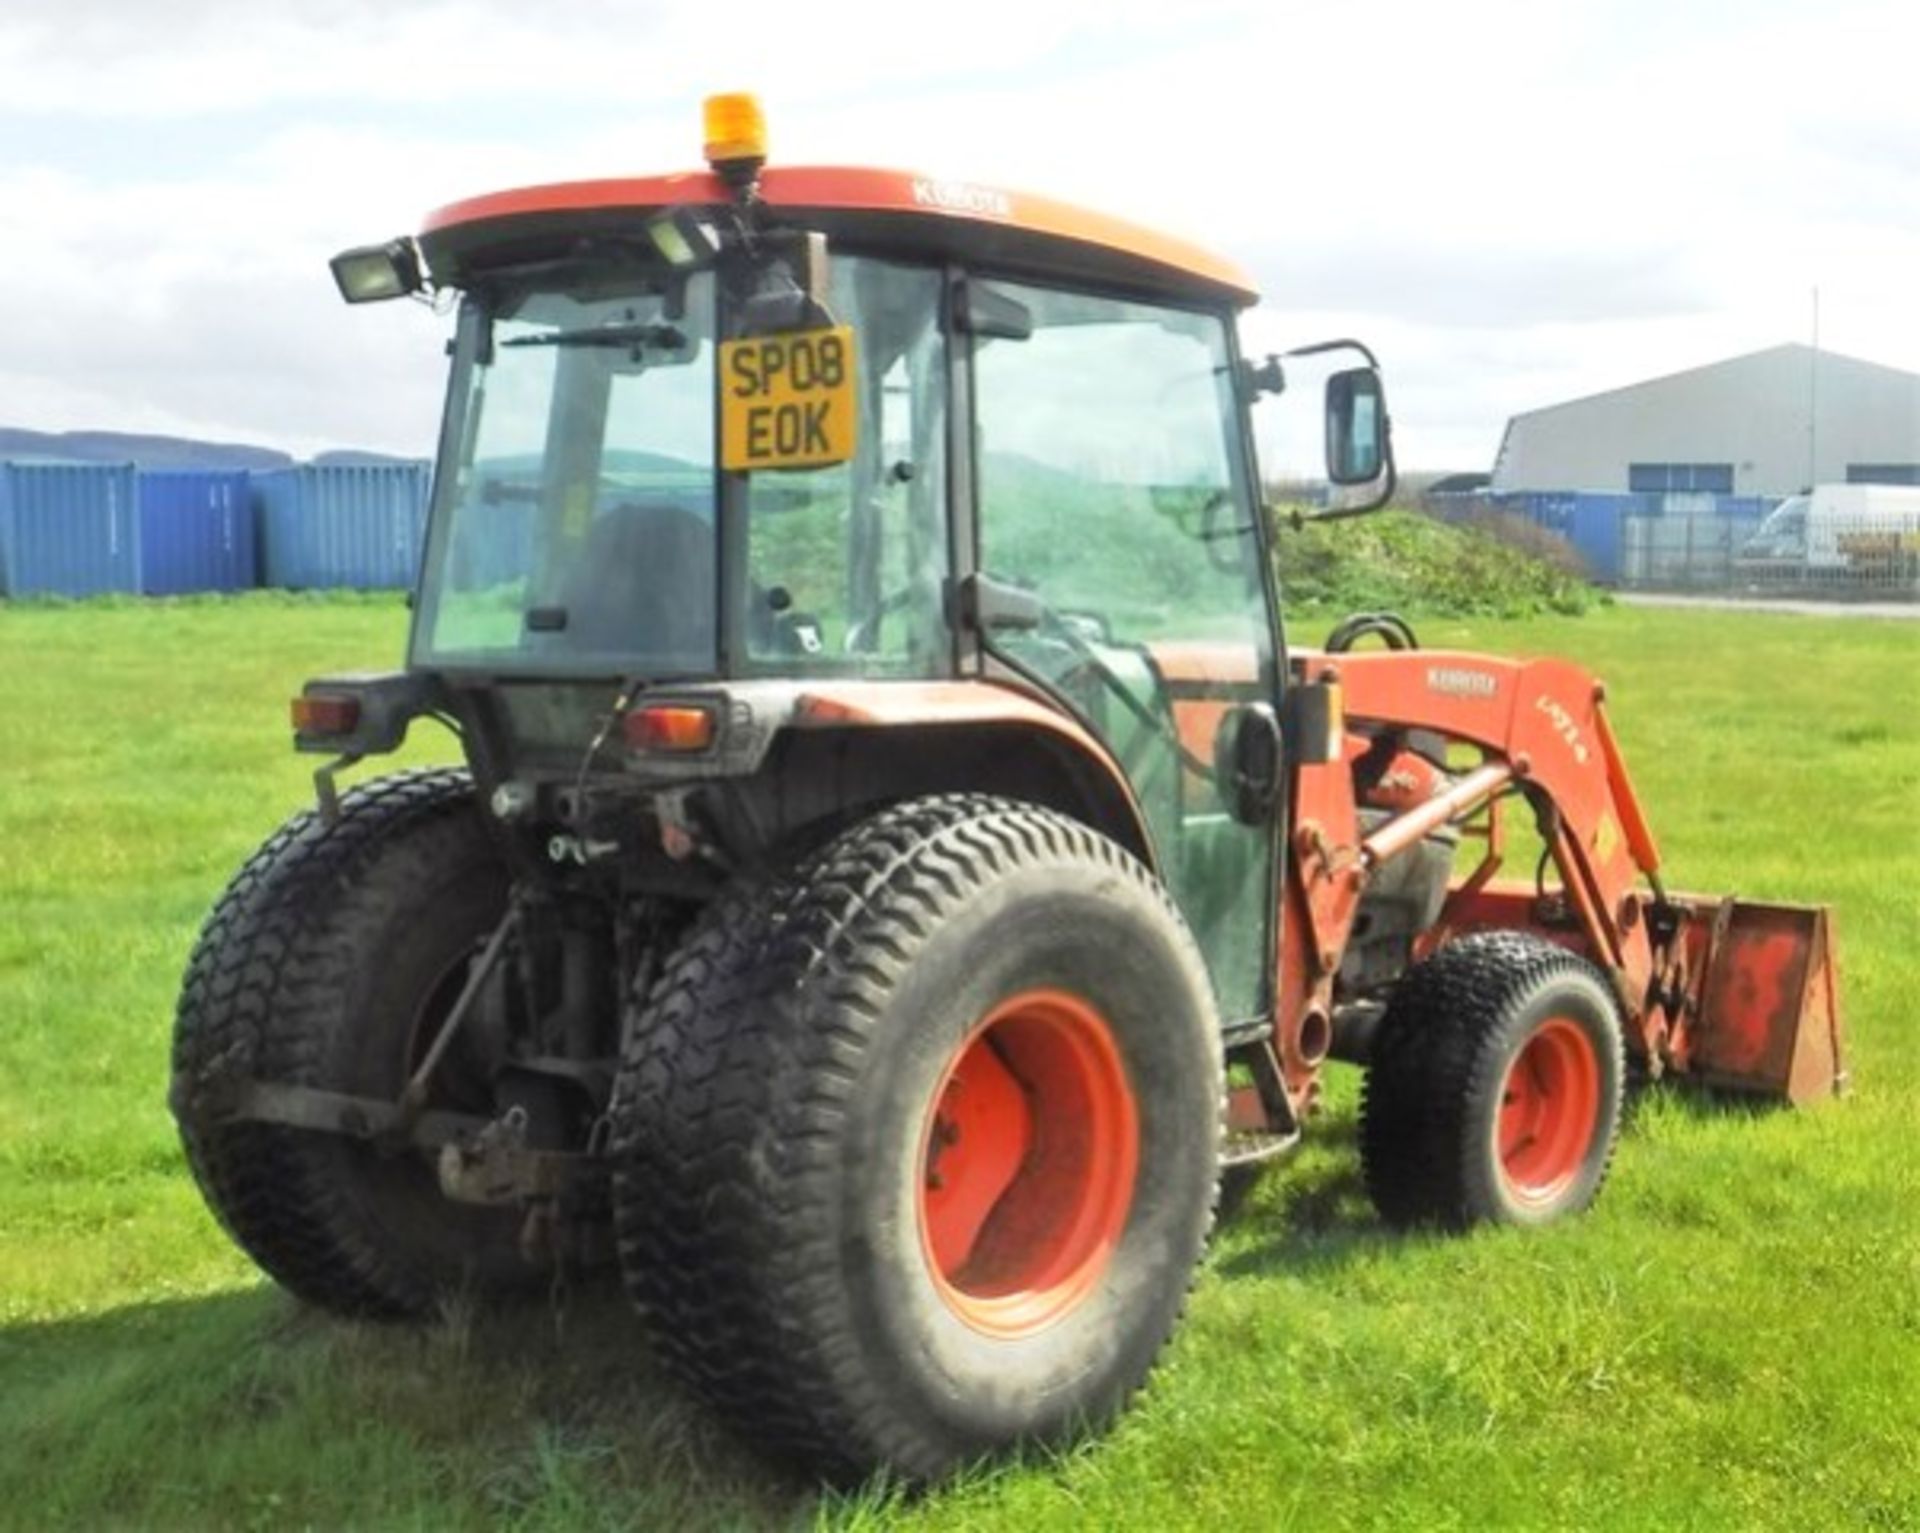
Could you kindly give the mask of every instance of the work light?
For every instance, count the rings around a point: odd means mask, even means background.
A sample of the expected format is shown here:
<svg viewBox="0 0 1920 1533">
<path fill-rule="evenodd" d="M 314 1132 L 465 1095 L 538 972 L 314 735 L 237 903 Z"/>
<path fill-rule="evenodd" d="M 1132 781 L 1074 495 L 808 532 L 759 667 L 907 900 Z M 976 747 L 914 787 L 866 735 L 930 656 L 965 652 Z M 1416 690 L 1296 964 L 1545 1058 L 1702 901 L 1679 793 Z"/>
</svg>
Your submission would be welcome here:
<svg viewBox="0 0 1920 1533">
<path fill-rule="evenodd" d="M 679 271 L 709 265 L 719 254 L 720 245 L 718 235 L 712 227 L 698 219 L 688 207 L 671 208 L 649 220 L 645 227 L 650 240 L 667 263 Z"/>
<path fill-rule="evenodd" d="M 334 278 L 344 300 L 351 304 L 389 300 L 419 291 L 423 285 L 419 256 L 411 240 L 403 236 L 379 245 L 353 248 L 332 258 L 330 265 Z"/>
</svg>

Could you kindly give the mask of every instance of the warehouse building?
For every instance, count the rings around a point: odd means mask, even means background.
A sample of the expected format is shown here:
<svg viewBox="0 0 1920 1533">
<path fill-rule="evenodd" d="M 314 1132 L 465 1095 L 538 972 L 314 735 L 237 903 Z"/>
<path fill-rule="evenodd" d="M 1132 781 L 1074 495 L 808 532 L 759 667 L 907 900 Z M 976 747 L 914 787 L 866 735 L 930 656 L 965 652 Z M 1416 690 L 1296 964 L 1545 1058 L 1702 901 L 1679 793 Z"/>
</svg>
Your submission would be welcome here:
<svg viewBox="0 0 1920 1533">
<path fill-rule="evenodd" d="M 1493 472 L 1494 493 L 1592 491 L 1782 498 L 1815 483 L 1920 483 L 1920 375 L 1793 343 L 1522 414 L 1509 420 Z"/>
</svg>

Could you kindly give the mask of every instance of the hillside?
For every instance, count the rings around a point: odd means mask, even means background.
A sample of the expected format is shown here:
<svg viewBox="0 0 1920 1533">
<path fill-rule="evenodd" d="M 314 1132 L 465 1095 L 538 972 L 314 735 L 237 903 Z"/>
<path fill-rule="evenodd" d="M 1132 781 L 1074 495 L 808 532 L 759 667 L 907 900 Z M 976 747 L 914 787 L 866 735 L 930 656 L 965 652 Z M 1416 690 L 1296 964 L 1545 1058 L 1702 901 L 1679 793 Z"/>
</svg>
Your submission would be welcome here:
<svg viewBox="0 0 1920 1533">
<path fill-rule="evenodd" d="M 0 459 L 49 459 L 84 462 L 132 463 L 143 469 L 196 469 L 265 471 L 293 466 L 297 459 L 284 451 L 251 445 L 207 441 L 173 436 L 89 430 L 55 433 L 0 426 Z M 311 461 L 320 464 L 366 465 L 413 461 L 390 455 L 353 449 L 338 449 L 317 454 Z"/>
</svg>

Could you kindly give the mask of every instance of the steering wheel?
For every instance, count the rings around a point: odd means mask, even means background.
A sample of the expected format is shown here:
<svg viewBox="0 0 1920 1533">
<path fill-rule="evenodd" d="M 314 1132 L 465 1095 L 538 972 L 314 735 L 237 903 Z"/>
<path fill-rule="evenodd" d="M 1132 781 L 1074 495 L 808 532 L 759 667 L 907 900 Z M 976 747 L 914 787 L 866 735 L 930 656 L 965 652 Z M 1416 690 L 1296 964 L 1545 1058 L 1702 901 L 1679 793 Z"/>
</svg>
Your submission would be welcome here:
<svg viewBox="0 0 1920 1533">
<path fill-rule="evenodd" d="M 1222 489 L 1209 496 L 1198 511 L 1196 536 L 1202 543 L 1209 563 L 1223 574 L 1240 574 L 1246 568 L 1242 555 L 1242 539 L 1252 529 L 1246 524 L 1233 523 L 1219 526 L 1222 511 L 1236 511 L 1235 500 L 1232 489 Z"/>
<path fill-rule="evenodd" d="M 1040 602 L 1040 636 L 1073 657 L 1080 670 L 1092 676 L 1140 723 L 1163 738 L 1186 768 L 1204 776 L 1213 769 L 1186 748 L 1171 712 L 1150 708 L 1131 689 L 1077 626 L 1050 606 Z M 1070 673 L 1061 671 L 1054 684 L 1062 684 Z"/>
</svg>

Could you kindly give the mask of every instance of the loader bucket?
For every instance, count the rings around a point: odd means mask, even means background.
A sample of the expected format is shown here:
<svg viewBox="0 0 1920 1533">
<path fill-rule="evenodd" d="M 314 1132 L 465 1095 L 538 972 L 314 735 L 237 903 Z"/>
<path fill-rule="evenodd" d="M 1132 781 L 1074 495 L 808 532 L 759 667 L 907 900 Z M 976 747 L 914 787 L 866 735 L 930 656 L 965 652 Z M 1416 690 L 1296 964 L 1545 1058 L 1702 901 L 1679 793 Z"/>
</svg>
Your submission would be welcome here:
<svg viewBox="0 0 1920 1533">
<path fill-rule="evenodd" d="M 1728 899 L 1695 905 L 1687 913 L 1705 927 L 1695 971 L 1700 977 L 1685 1069 L 1704 1084 L 1803 1104 L 1844 1091 L 1846 1076 L 1830 915 L 1828 907 L 1780 905 Z"/>
</svg>

